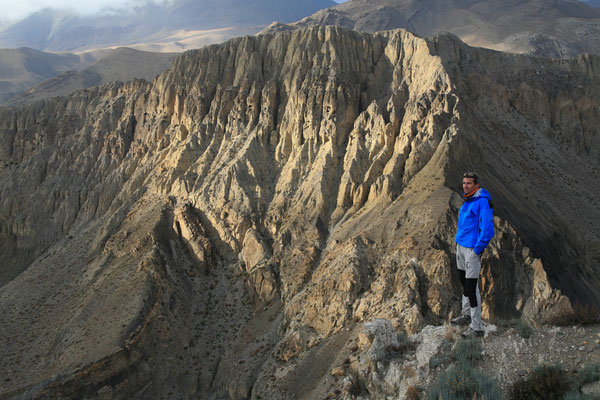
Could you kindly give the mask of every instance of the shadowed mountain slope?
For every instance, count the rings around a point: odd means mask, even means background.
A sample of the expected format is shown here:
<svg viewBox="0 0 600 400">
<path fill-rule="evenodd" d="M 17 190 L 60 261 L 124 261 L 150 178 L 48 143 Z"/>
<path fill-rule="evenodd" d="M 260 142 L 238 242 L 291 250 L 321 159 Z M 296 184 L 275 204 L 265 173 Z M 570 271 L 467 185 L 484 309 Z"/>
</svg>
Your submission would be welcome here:
<svg viewBox="0 0 600 400">
<path fill-rule="evenodd" d="M 574 57 L 581 53 L 589 53 L 600 54 L 600 46 L 597 39 L 600 34 L 600 11 L 576 0 L 438 0 L 352 0 L 335 7 L 319 11 L 313 15 L 288 26 L 276 23 L 264 31 L 270 32 L 314 25 L 337 25 L 362 31 L 371 32 L 400 28 L 405 28 L 421 36 L 427 36 L 442 32 L 451 32 L 470 45 L 489 48 L 514 53 L 524 53 L 549 57 Z"/>
<path fill-rule="evenodd" d="M 10 99 L 3 105 L 14 105 L 56 96 L 67 95 L 77 90 L 104 84 L 114 81 L 126 82 L 135 79 L 143 79 L 151 82 L 158 75 L 169 67 L 179 53 L 159 53 L 147 52 L 126 48 L 118 48 L 107 53 L 91 65 L 80 70 L 73 70 L 66 72 L 32 87 L 26 91 Z"/>
<path fill-rule="evenodd" d="M 93 63 L 99 56 L 99 54 L 85 53 L 80 55 L 68 53 L 60 54 L 47 53 L 27 48 L 22 48 L 18 49 L 0 49 L 0 103 L 27 89 L 36 84 L 49 79 L 61 73 L 71 70 L 77 70 Z"/>
<path fill-rule="evenodd" d="M 184 54 L 152 83 L 138 81 L 92 88 L 73 95 L 0 110 L 0 251 L 4 256 L 0 280 L 0 350 L 1 395 L 7 398 L 162 398 L 169 397 L 299 399 L 325 398 L 334 388 L 327 371 L 347 361 L 349 370 L 359 368 L 360 345 L 353 341 L 360 322 L 384 317 L 396 328 L 412 334 L 458 310 L 460 287 L 454 264 L 454 241 L 462 171 L 479 170 L 494 199 L 496 234 L 482 260 L 485 319 L 521 317 L 536 325 L 571 309 L 573 302 L 598 302 L 600 257 L 599 162 L 600 85 L 597 56 L 583 55 L 571 60 L 551 60 L 469 47 L 452 35 L 441 35 L 425 40 L 402 30 L 366 34 L 335 27 L 314 27 L 277 34 L 240 38 Z M 397 387 L 382 389 L 363 382 L 371 397 L 401 395 Z M 428 369 L 418 369 L 416 375 L 428 380 Z"/>
</svg>

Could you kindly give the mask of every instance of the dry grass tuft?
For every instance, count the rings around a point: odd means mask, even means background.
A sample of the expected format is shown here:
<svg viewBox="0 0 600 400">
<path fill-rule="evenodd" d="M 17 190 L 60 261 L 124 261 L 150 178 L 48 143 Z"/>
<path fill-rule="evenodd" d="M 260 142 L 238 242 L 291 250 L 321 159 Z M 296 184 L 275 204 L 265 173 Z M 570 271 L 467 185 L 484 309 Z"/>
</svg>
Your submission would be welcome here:
<svg viewBox="0 0 600 400">
<path fill-rule="evenodd" d="M 444 336 L 448 341 L 453 342 L 456 340 L 455 331 L 454 327 L 452 325 L 448 324 L 445 327 L 445 334 Z"/>
<path fill-rule="evenodd" d="M 415 376 L 416 375 L 416 371 L 415 370 L 412 366 L 404 365 L 402 367 L 402 371 L 403 375 L 409 378 L 411 378 Z"/>
<path fill-rule="evenodd" d="M 452 326 L 451 321 L 453 316 L 453 312 L 450 312 L 445 322 L 445 334 L 444 336 L 448 341 L 453 342 L 456 340 L 455 331 L 454 327 Z"/>
<path fill-rule="evenodd" d="M 409 400 L 418 400 L 419 398 L 420 392 L 419 388 L 415 385 L 412 385 L 408 387 L 406 394 L 406 399 Z"/>
</svg>

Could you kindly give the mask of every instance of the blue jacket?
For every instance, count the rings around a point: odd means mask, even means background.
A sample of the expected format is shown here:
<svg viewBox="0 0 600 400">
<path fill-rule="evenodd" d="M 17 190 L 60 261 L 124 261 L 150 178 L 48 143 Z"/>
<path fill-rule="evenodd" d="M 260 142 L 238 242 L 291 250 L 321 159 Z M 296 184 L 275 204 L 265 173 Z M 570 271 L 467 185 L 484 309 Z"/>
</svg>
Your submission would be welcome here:
<svg viewBox="0 0 600 400">
<path fill-rule="evenodd" d="M 491 197 L 488 191 L 480 188 L 472 197 L 466 199 L 459 212 L 458 227 L 456 238 L 456 242 L 464 247 L 473 248 L 475 253 L 480 255 L 487 246 L 494 234 L 493 213 L 491 202 Z"/>
</svg>

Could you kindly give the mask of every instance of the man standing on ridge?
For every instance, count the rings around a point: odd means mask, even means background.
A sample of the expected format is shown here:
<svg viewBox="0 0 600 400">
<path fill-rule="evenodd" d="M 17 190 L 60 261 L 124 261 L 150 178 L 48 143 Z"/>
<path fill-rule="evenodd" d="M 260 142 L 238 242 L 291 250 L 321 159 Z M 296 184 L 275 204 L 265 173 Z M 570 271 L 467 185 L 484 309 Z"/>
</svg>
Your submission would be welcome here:
<svg viewBox="0 0 600 400">
<path fill-rule="evenodd" d="M 481 299 L 478 284 L 478 280 L 481 269 L 481 255 L 494 235 L 493 214 L 493 208 L 490 195 L 487 190 L 480 188 L 479 177 L 475 172 L 468 172 L 463 175 L 462 183 L 464 204 L 460 208 L 456 238 L 456 258 L 460 279 L 463 287 L 462 304 L 462 312 L 460 316 L 452 320 L 453 324 L 463 325 L 470 324 L 469 328 L 462 334 L 466 337 L 482 337 L 484 333 L 481 317 Z"/>
</svg>

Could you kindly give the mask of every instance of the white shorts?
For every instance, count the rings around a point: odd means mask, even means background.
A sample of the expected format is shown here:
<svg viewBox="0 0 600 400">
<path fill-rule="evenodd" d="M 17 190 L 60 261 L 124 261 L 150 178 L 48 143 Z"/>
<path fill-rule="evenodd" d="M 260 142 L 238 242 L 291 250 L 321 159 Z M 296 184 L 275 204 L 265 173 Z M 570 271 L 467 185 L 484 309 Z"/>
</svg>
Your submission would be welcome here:
<svg viewBox="0 0 600 400">
<path fill-rule="evenodd" d="M 480 257 L 474 252 L 473 248 L 468 248 L 457 244 L 456 253 L 456 257 L 457 265 L 458 269 L 465 271 L 465 278 L 470 279 L 478 279 L 480 274 L 481 268 L 481 262 Z"/>
</svg>

